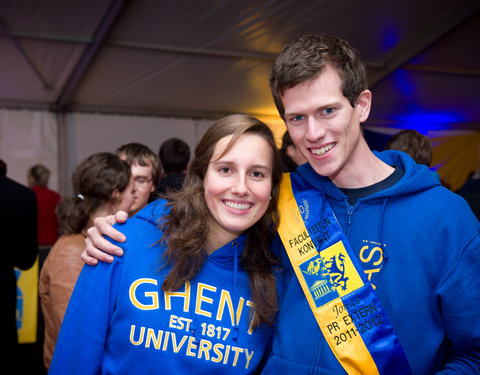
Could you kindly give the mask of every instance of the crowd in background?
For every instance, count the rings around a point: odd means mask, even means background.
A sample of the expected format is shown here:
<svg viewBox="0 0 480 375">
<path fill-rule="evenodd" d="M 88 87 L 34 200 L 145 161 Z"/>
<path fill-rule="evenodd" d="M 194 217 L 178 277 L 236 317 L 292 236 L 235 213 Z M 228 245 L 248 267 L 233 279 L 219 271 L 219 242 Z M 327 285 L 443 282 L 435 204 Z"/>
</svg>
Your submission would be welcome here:
<svg viewBox="0 0 480 375">
<path fill-rule="evenodd" d="M 131 143 L 120 146 L 114 153 L 100 153 L 92 155 L 80 164 L 72 176 L 73 197 L 62 197 L 48 187 L 50 172 L 44 165 L 38 164 L 32 166 L 27 173 L 27 185 L 34 193 L 36 204 L 34 208 L 33 195 L 23 186 L 7 178 L 7 165 L 0 159 L 0 187 L 9 191 L 0 195 L 8 199 L 13 211 L 35 214 L 37 227 L 30 226 L 30 232 L 26 230 L 26 215 L 22 219 L 22 234 L 25 244 L 16 246 L 22 249 L 19 253 L 23 259 L 9 263 L 15 267 L 27 269 L 31 266 L 38 249 L 39 261 L 39 290 L 40 302 L 38 318 L 38 331 L 36 349 L 42 353 L 44 366 L 48 369 L 58 333 L 66 307 L 77 278 L 84 263 L 79 259 L 85 244 L 85 232 L 97 216 L 105 216 L 121 208 L 133 216 L 150 202 L 169 191 L 181 189 L 190 159 L 190 149 L 187 143 L 176 137 L 163 142 L 157 154 L 146 146 L 138 143 Z M 415 130 L 403 130 L 393 136 L 384 148 L 400 150 L 407 153 L 418 163 L 431 167 L 432 147 L 428 138 Z M 480 218 L 480 169 L 471 173 L 463 186 L 456 192 L 466 199 L 476 216 Z M 286 131 L 281 142 L 280 152 L 285 172 L 291 172 L 306 161 L 296 148 Z M 14 330 L 14 305 L 12 305 L 8 311 L 11 331 L 11 343 L 17 340 Z M 16 292 L 10 279 L 8 290 L 12 301 Z M 129 197 L 115 197 L 114 190 Z M 437 172 L 432 170 L 432 175 L 441 180 Z M 6 203 L 2 203 L 2 211 L 6 209 Z M 118 163 L 123 160 L 128 168 Z M 6 271 L 1 272 L 4 279 Z M 8 357 L 16 358 L 13 353 Z M 5 230 L 8 226 L 1 225 Z"/>
</svg>

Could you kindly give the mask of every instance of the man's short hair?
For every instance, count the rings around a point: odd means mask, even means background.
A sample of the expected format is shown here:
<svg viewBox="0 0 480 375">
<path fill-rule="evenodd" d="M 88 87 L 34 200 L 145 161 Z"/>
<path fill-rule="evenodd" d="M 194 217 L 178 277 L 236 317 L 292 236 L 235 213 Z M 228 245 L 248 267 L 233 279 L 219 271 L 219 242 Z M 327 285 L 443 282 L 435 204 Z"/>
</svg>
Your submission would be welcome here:
<svg viewBox="0 0 480 375">
<path fill-rule="evenodd" d="M 188 165 L 190 158 L 190 148 L 186 142 L 180 139 L 176 138 L 170 138 L 164 142 L 161 146 L 159 150 L 159 155 L 160 161 L 164 170 L 167 174 L 173 172 L 180 172 L 186 169 Z"/>
<path fill-rule="evenodd" d="M 126 161 L 130 165 L 137 164 L 141 166 L 152 166 L 152 180 L 155 186 L 157 185 L 160 175 L 160 163 L 157 155 L 148 147 L 142 144 L 138 143 L 129 143 L 119 147 L 116 151 L 116 154 L 120 157 L 124 156 Z"/>
<path fill-rule="evenodd" d="M 274 100 L 280 115 L 284 119 L 285 110 L 281 98 L 286 90 L 299 84 L 311 81 L 317 78 L 328 64 L 335 68 L 340 77 L 342 83 L 341 88 L 343 94 L 349 101 L 353 108 L 361 92 L 368 88 L 366 70 L 360 59 L 358 51 L 351 47 L 346 41 L 339 38 L 327 35 L 307 34 L 287 44 L 274 62 L 270 75 L 270 86 Z"/>
<path fill-rule="evenodd" d="M 412 129 L 402 130 L 391 137 L 385 148 L 403 151 L 410 155 L 418 164 L 424 164 L 430 167 L 432 160 L 433 149 L 429 139 L 425 136 L 417 131 Z"/>
</svg>

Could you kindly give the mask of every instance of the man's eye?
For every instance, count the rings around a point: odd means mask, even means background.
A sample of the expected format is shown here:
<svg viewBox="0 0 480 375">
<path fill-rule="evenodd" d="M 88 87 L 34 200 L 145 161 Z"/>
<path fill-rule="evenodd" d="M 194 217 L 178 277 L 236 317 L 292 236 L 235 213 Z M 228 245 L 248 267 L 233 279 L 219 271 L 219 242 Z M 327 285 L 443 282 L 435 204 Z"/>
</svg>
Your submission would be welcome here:
<svg viewBox="0 0 480 375">
<path fill-rule="evenodd" d="M 141 177 L 137 177 L 134 179 L 134 183 L 137 185 L 142 185 L 147 183 L 153 180 L 152 179 L 152 178 Z"/>
<path fill-rule="evenodd" d="M 294 116 L 291 121 L 296 122 L 298 122 L 304 119 L 306 117 L 303 115 L 296 115 L 298 116 Z"/>
<path fill-rule="evenodd" d="M 333 114 L 332 113 L 336 110 L 333 108 L 325 108 L 324 110 L 323 108 L 323 113 L 327 115 Z"/>
</svg>

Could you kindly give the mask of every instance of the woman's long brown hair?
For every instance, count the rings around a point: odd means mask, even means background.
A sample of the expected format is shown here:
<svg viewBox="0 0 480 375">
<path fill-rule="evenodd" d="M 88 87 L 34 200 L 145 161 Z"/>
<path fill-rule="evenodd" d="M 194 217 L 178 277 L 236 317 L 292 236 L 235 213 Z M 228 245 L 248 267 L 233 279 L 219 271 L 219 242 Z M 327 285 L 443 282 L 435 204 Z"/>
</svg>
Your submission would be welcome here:
<svg viewBox="0 0 480 375">
<path fill-rule="evenodd" d="M 219 140 L 227 136 L 233 136 L 225 150 L 224 155 L 240 137 L 245 133 L 258 135 L 267 141 L 272 151 L 272 197 L 266 212 L 261 219 L 248 230 L 246 244 L 241 257 L 241 265 L 248 274 L 252 301 L 255 308 L 252 325 L 256 327 L 262 324 L 272 324 L 278 308 L 277 288 L 274 270 L 279 261 L 270 250 L 270 244 L 276 233 L 278 219 L 277 202 L 282 171 L 281 162 L 272 132 L 267 125 L 256 119 L 245 115 L 230 115 L 222 118 L 209 128 L 195 149 L 195 156 L 187 172 L 183 189 L 179 192 L 170 193 L 167 197 L 170 209 L 161 227 L 163 231 L 162 241 L 166 242 L 165 264 L 172 267 L 162 285 L 164 292 L 177 290 L 198 274 L 206 257 L 205 247 L 208 231 L 208 222 L 212 219 L 205 202 L 203 181 L 215 147 Z"/>
</svg>

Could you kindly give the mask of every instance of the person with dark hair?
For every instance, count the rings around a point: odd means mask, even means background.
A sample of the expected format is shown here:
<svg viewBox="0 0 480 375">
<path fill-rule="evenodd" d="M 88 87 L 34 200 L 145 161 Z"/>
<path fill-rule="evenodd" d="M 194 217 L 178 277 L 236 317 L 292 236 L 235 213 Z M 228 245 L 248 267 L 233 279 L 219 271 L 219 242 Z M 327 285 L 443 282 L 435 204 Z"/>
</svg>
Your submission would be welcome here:
<svg viewBox="0 0 480 375">
<path fill-rule="evenodd" d="M 309 34 L 288 43 L 274 62 L 270 76 L 270 86 L 275 103 L 293 141 L 308 162 L 282 177 L 278 201 L 280 217 L 278 232 L 285 251 L 281 253 L 287 281 L 281 302 L 270 355 L 263 370 L 263 374 L 387 374 L 480 373 L 480 321 L 477 317 L 480 295 L 480 224 L 464 200 L 441 185 L 425 166 L 417 164 L 407 154 L 394 150 L 375 152 L 369 149 L 360 126 L 368 119 L 373 95 L 368 89 L 366 70 L 357 51 L 342 39 L 326 35 Z M 99 249 L 118 254 L 117 247 L 95 237 L 101 232 L 123 242 L 107 224 L 123 219 L 118 215 L 99 219 L 86 240 L 88 255 L 109 260 Z M 89 263 L 89 257 L 81 255 Z"/>
<path fill-rule="evenodd" d="M 398 150 L 406 153 L 415 160 L 416 163 L 424 165 L 430 168 L 432 162 L 433 152 L 433 148 L 429 138 L 413 129 L 406 129 L 408 130 L 403 130 L 397 133 L 390 138 L 385 147 L 386 150 Z M 431 170 L 431 174 L 437 179 L 440 180 L 443 186 L 450 187 L 447 183 L 441 179 L 439 174 L 435 170 Z"/>
<path fill-rule="evenodd" d="M 178 190 L 182 188 L 183 183 L 190 158 L 190 148 L 186 142 L 177 138 L 171 138 L 163 142 L 159 150 L 159 157 L 163 170 L 163 175 L 159 182 L 156 192 L 156 195 L 163 194 L 170 190 Z"/>
<path fill-rule="evenodd" d="M 64 319 L 49 374 L 134 373 L 140 368 L 143 373 L 159 372 L 185 374 L 253 374 L 268 352 L 277 308 L 277 287 L 280 281 L 275 270 L 277 259 L 270 250 L 270 244 L 276 233 L 275 218 L 279 220 L 276 206 L 282 172 L 281 162 L 271 130 L 259 120 L 243 115 L 232 115 L 220 119 L 209 128 L 195 149 L 195 156 L 187 172 L 183 189 L 168 193 L 167 200 L 160 199 L 150 204 L 124 224 L 116 227 L 129 239 L 122 246 L 124 257 L 115 259 L 113 264 L 101 263 L 95 267 L 85 266 L 77 282 Z"/>
<path fill-rule="evenodd" d="M 284 167 L 284 172 L 294 172 L 300 164 L 305 164 L 306 160 L 303 155 L 299 152 L 297 148 L 293 142 L 287 130 L 284 134 L 282 138 L 282 144 L 280 150 L 281 155 Z"/>
<path fill-rule="evenodd" d="M 40 247 L 45 247 L 49 250 L 58 238 L 59 234 L 57 218 L 56 219 L 55 210 L 61 198 L 60 194 L 48 188 L 48 183 L 50 175 L 50 170 L 43 165 L 37 164 L 28 169 L 27 178 L 28 187 L 32 189 L 35 193 L 37 198 L 38 232 L 38 243 Z"/>
<path fill-rule="evenodd" d="M 130 166 L 116 155 L 111 153 L 96 153 L 86 159 L 77 167 L 72 176 L 73 197 L 67 197 L 61 200 L 56 210 L 62 234 L 51 250 L 41 270 L 39 285 L 40 300 L 45 323 L 44 336 L 44 348 L 43 352 L 45 369 L 49 368 L 59 330 L 74 286 L 83 264 L 79 256 L 85 246 L 85 233 L 96 217 L 108 215 L 118 210 L 128 211 L 133 203 L 133 183 Z"/>
<path fill-rule="evenodd" d="M 409 155 L 419 164 L 423 164 L 430 167 L 432 160 L 433 148 L 428 138 L 414 129 L 406 129 L 408 130 L 403 130 L 397 133 L 390 138 L 385 147 L 386 150 L 397 150 L 405 152 Z"/>
<path fill-rule="evenodd" d="M 137 143 L 129 143 L 124 145 L 123 145 L 116 150 L 116 153 L 121 159 L 126 161 L 131 167 L 134 183 L 134 202 L 129 213 L 129 216 L 133 216 L 148 204 L 149 202 L 150 195 L 154 192 L 160 176 L 160 168 L 161 170 L 159 159 L 153 151 L 145 145 Z"/>
<path fill-rule="evenodd" d="M 299 38 L 286 45 L 274 63 L 270 77 L 270 85 L 276 106 L 294 142 L 308 161 L 286 181 L 279 202 L 282 221 L 288 225 L 291 210 L 296 206 L 312 239 L 318 239 L 319 265 L 314 264 L 307 271 L 328 274 L 328 279 L 297 274 L 304 261 L 313 262 L 310 251 L 300 254 L 299 266 L 285 232 L 294 237 L 303 230 L 280 224 L 279 232 L 295 273 L 288 285 L 281 307 L 271 356 L 263 373 L 363 373 L 397 374 L 480 373 L 480 323 L 476 317 L 480 295 L 480 246 L 479 223 L 463 200 L 440 184 L 425 166 L 417 164 L 409 156 L 394 150 L 372 153 L 362 134 L 361 124 L 368 119 L 372 97 L 367 85 L 366 71 L 357 51 L 341 38 L 311 34 Z M 297 347 L 290 344 L 298 337 L 306 338 L 302 345 Z M 317 227 L 315 216 L 321 212 Z M 297 321 L 291 316 L 302 316 Z M 299 203 L 290 201 L 291 196 Z"/>
<path fill-rule="evenodd" d="M 38 255 L 37 236 L 37 206 L 35 194 L 31 189 L 14 181 L 6 176 L 6 164 L 3 163 L 5 174 L 0 173 L 0 233 L 1 243 L 0 247 L 3 257 L 0 263 L 0 282 L 2 293 L 2 307 L 0 311 L 0 320 L 2 324 L 2 339 L 3 345 L 1 357 L 4 368 L 17 368 L 19 362 L 19 348 L 17 330 L 17 279 L 15 273 L 15 267 L 25 271 L 33 266 Z"/>
</svg>

